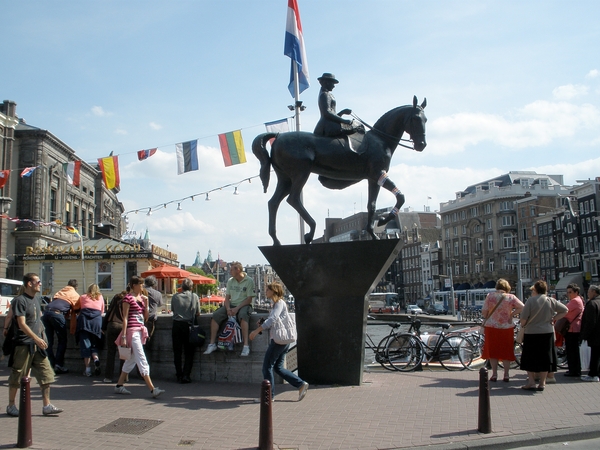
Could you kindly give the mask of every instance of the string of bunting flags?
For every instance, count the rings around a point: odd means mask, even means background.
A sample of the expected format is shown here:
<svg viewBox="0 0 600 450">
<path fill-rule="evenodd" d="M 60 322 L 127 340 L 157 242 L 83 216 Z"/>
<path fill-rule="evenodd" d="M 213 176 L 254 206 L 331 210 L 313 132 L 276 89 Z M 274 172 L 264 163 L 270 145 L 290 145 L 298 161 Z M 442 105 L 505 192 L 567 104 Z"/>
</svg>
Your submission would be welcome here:
<svg viewBox="0 0 600 450">
<path fill-rule="evenodd" d="M 241 129 L 217 135 L 225 167 L 247 163 Z M 199 170 L 197 148 L 199 139 L 175 144 L 177 160 L 177 175 Z M 120 186 L 119 162 L 119 156 L 111 153 L 108 157 L 98 158 L 97 162 L 107 189 L 113 189 Z M 79 187 L 81 166 L 81 159 L 62 164 L 63 170 L 67 179 L 68 184 Z M 294 117 L 264 123 L 267 132 L 280 133 L 290 131 L 289 120 Z M 144 161 L 156 154 L 158 147 L 135 152 L 139 161 Z M 43 166 L 39 165 L 34 167 L 27 167 L 23 169 L 12 169 L 20 172 L 20 178 L 30 177 L 36 169 Z M 11 170 L 0 170 L 0 188 L 4 187 L 8 180 Z"/>
</svg>

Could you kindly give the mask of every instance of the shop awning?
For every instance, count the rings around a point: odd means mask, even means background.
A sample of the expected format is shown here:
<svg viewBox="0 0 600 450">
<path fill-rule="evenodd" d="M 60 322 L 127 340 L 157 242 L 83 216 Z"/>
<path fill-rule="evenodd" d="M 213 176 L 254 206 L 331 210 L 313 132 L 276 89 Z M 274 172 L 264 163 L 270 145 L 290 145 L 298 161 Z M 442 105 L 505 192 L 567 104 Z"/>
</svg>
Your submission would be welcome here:
<svg viewBox="0 0 600 450">
<path fill-rule="evenodd" d="M 576 273 L 571 273 L 564 276 L 559 280 L 554 290 L 558 292 L 561 291 L 566 291 L 568 284 L 574 283 L 578 285 L 583 290 L 583 272 L 578 272 Z"/>
</svg>

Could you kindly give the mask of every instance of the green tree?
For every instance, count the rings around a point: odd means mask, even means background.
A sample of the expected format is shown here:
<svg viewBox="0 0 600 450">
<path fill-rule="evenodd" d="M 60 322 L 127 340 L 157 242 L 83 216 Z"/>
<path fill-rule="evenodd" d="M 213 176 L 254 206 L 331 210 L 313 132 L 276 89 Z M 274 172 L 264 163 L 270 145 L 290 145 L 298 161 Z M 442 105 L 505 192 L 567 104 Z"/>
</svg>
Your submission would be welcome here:
<svg viewBox="0 0 600 450">
<path fill-rule="evenodd" d="M 199 297 L 206 296 L 218 293 L 218 287 L 215 280 L 215 284 L 201 284 L 195 285 L 195 292 Z M 212 275 L 208 275 L 201 269 L 196 267 L 190 266 L 185 268 L 187 271 L 214 279 L 216 278 Z"/>
</svg>

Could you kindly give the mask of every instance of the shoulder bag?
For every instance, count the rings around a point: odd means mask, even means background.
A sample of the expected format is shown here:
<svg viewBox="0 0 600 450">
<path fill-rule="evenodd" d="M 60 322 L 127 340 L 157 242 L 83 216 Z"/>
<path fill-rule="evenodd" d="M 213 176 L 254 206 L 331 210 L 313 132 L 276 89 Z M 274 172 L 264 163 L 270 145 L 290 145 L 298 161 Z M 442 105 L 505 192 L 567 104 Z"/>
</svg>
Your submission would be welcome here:
<svg viewBox="0 0 600 450">
<path fill-rule="evenodd" d="M 502 294 L 502 296 L 500 300 L 495 306 L 487 317 L 483 320 L 481 325 L 482 331 L 484 330 L 486 322 L 487 322 L 489 318 L 493 315 L 496 310 L 504 300 L 505 298 L 505 294 Z"/>
<path fill-rule="evenodd" d="M 274 318 L 273 329 L 273 338 L 274 342 L 280 345 L 285 345 L 296 341 L 297 337 L 295 319 L 288 313 L 287 306 L 284 301 L 284 313 Z"/>
<path fill-rule="evenodd" d="M 560 319 L 554 324 L 554 327 L 555 331 L 565 337 L 568 332 L 570 328 L 571 322 L 565 317 L 564 317 Z M 581 316 L 583 312 L 582 312 L 573 320 L 576 320 Z"/>
<path fill-rule="evenodd" d="M 196 295 L 192 292 L 192 300 L 190 305 L 190 309 L 193 315 L 192 323 L 190 324 L 189 333 L 189 337 L 188 339 L 189 343 L 198 347 L 202 347 L 204 345 L 206 337 L 206 333 L 204 329 L 197 323 L 197 319 L 198 315 L 196 314 L 197 310 L 196 306 L 198 305 L 198 299 Z"/>
</svg>

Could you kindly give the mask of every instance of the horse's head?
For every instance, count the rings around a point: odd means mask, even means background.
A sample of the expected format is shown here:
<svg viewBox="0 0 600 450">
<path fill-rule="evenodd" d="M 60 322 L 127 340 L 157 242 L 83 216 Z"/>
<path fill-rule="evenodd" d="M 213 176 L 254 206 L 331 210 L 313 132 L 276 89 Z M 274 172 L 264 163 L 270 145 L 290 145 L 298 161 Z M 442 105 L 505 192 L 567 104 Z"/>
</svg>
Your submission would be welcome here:
<svg viewBox="0 0 600 450">
<path fill-rule="evenodd" d="M 427 100 L 425 99 L 419 107 L 416 95 L 413 98 L 413 104 L 412 113 L 407 117 L 407 121 L 405 126 L 405 130 L 410 136 L 416 151 L 423 151 L 427 144 L 425 134 L 425 126 L 427 119 L 424 113 L 424 109 L 427 105 Z"/>
</svg>

